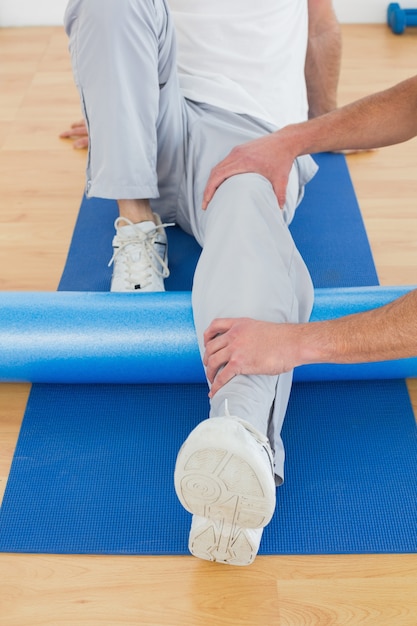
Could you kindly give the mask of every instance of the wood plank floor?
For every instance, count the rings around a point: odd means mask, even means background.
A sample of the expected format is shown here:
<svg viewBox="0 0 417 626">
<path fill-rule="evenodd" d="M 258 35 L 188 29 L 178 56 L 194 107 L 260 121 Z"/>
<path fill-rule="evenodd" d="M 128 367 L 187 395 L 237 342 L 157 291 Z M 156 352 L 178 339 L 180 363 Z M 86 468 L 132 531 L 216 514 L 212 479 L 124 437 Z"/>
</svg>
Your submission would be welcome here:
<svg viewBox="0 0 417 626">
<path fill-rule="evenodd" d="M 0 554 L 0 626 L 88 626 L 133 624 L 163 626 L 342 626 L 415 626 L 417 622 L 417 555 L 351 555 L 300 557 L 259 557 L 250 568 L 221 567 L 189 557 L 109 557 Z M 86 152 L 73 151 L 70 143 L 56 137 L 72 121 L 80 118 L 79 105 L 71 73 L 63 29 L 49 28 L 0 29 L 0 290 L 55 290 L 63 267 L 82 193 Z M 417 284 L 417 167 L 416 139 L 403 145 L 348 157 L 350 170 L 360 202 L 382 284 Z M 340 94 L 340 104 L 385 87 L 416 73 L 417 30 L 408 29 L 404 35 L 395 36 L 383 25 L 343 25 L 344 50 Z M 0 385 L 0 497 L 5 485 L 29 389 L 29 385 L 5 384 Z M 417 382 L 408 381 L 412 402 L 417 407 Z"/>
</svg>

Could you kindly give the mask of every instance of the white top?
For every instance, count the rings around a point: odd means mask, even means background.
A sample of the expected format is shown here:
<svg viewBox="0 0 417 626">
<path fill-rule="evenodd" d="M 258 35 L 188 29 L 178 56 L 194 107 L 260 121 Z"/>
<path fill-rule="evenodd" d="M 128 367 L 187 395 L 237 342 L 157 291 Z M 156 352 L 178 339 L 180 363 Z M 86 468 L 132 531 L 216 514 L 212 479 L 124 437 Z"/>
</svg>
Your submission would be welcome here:
<svg viewBox="0 0 417 626">
<path fill-rule="evenodd" d="M 180 85 L 184 96 L 189 99 L 214 105 L 239 113 L 251 115 L 273 123 L 278 126 L 307 119 L 308 109 L 304 71 L 308 26 L 307 0 L 168 0 L 176 28 L 178 48 L 178 65 Z"/>
</svg>

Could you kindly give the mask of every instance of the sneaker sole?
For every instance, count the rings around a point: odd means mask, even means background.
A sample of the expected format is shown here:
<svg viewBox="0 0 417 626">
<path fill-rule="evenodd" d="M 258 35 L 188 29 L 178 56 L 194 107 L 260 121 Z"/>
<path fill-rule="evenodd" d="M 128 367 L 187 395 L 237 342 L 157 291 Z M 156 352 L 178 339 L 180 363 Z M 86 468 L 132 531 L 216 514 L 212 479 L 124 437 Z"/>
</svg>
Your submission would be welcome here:
<svg viewBox="0 0 417 626">
<path fill-rule="evenodd" d="M 272 518 L 275 508 L 275 484 L 268 464 L 265 459 L 258 443 L 249 439 L 252 435 L 242 432 L 243 426 L 236 421 L 229 418 L 213 418 L 203 422 L 192 432 L 179 451 L 174 477 L 176 493 L 181 503 L 189 512 L 217 523 L 244 528 L 261 528 L 267 525 Z M 222 445 L 218 445 L 219 427 L 221 431 Z"/>
<path fill-rule="evenodd" d="M 254 560 L 257 554 L 262 533 L 262 529 L 248 529 L 218 521 L 208 519 L 200 520 L 197 528 L 191 528 L 189 539 L 189 551 L 196 557 L 205 560 L 237 566 L 243 566 L 250 565 Z M 250 536 L 258 532 L 257 536 Z"/>
</svg>

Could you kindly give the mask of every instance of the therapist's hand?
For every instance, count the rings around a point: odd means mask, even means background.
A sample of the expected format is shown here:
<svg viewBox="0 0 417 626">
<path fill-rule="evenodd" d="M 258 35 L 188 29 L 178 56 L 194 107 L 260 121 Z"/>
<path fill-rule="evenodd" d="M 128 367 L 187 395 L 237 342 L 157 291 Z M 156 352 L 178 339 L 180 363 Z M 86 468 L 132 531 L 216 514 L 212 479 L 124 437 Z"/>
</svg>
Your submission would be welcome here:
<svg viewBox="0 0 417 626">
<path fill-rule="evenodd" d="M 206 209 L 218 187 L 228 178 L 235 175 L 245 173 L 257 173 L 268 179 L 272 185 L 280 207 L 284 207 L 289 176 L 295 157 L 292 149 L 285 141 L 281 141 L 280 131 L 273 133 L 252 141 L 235 147 L 226 158 L 217 164 L 211 171 L 203 196 L 202 209 Z"/>
<path fill-rule="evenodd" d="M 247 318 L 221 318 L 213 321 L 204 334 L 205 353 L 203 359 L 206 370 L 207 377 L 211 384 L 210 397 L 235 376 L 241 374 L 277 375 L 291 370 L 298 364 L 296 339 L 299 324 L 282 324 L 259 321 Z"/>
</svg>

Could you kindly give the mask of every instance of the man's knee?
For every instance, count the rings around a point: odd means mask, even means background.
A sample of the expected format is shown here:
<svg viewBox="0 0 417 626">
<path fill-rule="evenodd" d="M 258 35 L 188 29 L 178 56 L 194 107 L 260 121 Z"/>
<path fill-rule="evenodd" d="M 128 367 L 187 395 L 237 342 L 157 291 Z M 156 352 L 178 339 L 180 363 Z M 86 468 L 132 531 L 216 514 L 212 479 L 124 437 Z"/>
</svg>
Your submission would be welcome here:
<svg viewBox="0 0 417 626">
<path fill-rule="evenodd" d="M 214 195 L 209 211 L 217 206 L 224 213 L 235 213 L 237 217 L 248 219 L 252 217 L 255 218 L 264 213 L 270 213 L 279 215 L 280 209 L 271 184 L 265 177 L 255 173 L 245 173 L 232 176 L 224 181 Z"/>
</svg>

